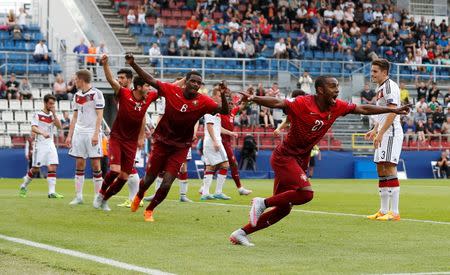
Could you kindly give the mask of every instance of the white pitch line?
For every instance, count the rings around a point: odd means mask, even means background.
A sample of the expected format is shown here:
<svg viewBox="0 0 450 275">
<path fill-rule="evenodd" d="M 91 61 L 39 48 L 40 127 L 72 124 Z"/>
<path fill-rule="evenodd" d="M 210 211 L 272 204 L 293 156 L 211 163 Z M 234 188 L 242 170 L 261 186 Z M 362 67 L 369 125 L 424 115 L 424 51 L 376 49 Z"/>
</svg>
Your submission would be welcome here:
<svg viewBox="0 0 450 275">
<path fill-rule="evenodd" d="M 291 211 L 298 212 L 299 212 L 311 214 L 332 215 L 337 216 L 346 216 L 362 218 L 366 218 L 366 215 L 348 213 L 332 212 L 321 211 L 309 210 L 294 209 Z M 425 220 L 402 218 L 401 221 L 415 222 L 424 223 L 437 224 L 450 225 L 450 222 L 441 221 Z M 251 207 L 245 205 L 231 204 L 222 203 L 210 202 L 194 202 L 192 203 L 201 204 L 205 204 L 221 206 L 225 206 L 240 207 L 249 208 Z M 178 202 L 178 200 L 169 200 L 167 201 Z"/>
<path fill-rule="evenodd" d="M 411 273 L 392 273 L 380 274 L 383 275 L 435 275 L 446 274 L 450 274 L 450 271 L 446 271 L 448 272 L 427 272 Z"/>
<path fill-rule="evenodd" d="M 172 273 L 168 273 L 160 270 L 147 268 L 125 263 L 111 259 L 93 255 L 84 253 L 78 251 L 67 249 L 57 247 L 27 240 L 8 236 L 0 234 L 0 239 L 6 240 L 12 242 L 21 244 L 46 250 L 79 258 L 92 261 L 127 270 L 132 271 L 140 272 L 145 274 L 160 275 L 172 275 Z"/>
</svg>

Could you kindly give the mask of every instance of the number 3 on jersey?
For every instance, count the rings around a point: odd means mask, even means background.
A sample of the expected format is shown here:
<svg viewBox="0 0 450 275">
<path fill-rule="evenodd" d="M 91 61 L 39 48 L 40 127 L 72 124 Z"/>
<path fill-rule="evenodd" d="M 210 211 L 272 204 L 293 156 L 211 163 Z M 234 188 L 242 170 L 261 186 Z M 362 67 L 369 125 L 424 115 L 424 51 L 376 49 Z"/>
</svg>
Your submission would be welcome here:
<svg viewBox="0 0 450 275">
<path fill-rule="evenodd" d="M 317 120 L 316 119 L 315 124 L 312 128 L 311 131 L 316 131 L 320 130 L 323 126 L 324 124 L 322 120 Z"/>
<path fill-rule="evenodd" d="M 188 105 L 187 104 L 183 104 L 180 110 L 182 112 L 186 112 L 188 107 Z"/>
</svg>

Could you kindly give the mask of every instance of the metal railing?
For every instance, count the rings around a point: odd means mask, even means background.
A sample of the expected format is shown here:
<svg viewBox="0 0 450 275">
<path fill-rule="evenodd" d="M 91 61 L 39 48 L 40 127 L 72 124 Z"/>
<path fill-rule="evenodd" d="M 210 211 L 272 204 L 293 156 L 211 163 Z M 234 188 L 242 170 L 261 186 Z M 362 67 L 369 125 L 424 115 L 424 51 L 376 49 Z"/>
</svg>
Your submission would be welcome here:
<svg viewBox="0 0 450 275">
<path fill-rule="evenodd" d="M 43 72 L 53 74 L 58 70 L 56 70 L 59 65 L 51 61 L 49 65 L 45 60 L 39 63 L 32 63 L 33 57 L 33 53 L 29 52 L 9 51 L 0 51 L 0 61 L 2 64 L 0 67 L 0 72 L 3 72 L 4 75 L 8 75 L 12 71 L 13 71 L 19 74 L 23 74 L 28 75 L 33 73 L 37 74 L 42 72 L 36 69 L 43 65 L 48 65 L 48 71 Z M 51 52 L 48 57 L 52 58 Z M 16 60 L 18 62 L 12 62 L 12 60 Z M 19 68 L 20 70 L 16 69 Z"/>
<path fill-rule="evenodd" d="M 409 134 L 405 133 L 404 135 L 403 148 L 405 150 L 433 150 L 450 149 L 450 134 L 426 134 L 424 140 L 419 140 L 419 135 L 414 133 Z M 363 139 L 365 134 L 357 133 L 353 133 L 352 136 L 352 149 L 359 150 L 357 149 L 369 150 L 373 150 L 373 145 L 372 141 L 367 141 Z"/>
</svg>

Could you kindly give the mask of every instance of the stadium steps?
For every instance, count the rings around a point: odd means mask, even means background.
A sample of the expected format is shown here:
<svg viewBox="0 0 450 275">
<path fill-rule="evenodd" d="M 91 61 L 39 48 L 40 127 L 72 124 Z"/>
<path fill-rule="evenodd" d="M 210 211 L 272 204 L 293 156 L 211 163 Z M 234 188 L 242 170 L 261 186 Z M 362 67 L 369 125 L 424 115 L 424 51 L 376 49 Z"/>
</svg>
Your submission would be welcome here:
<svg viewBox="0 0 450 275">
<path fill-rule="evenodd" d="M 136 38 L 134 36 L 130 35 L 128 30 L 125 26 L 124 18 L 117 12 L 112 8 L 110 1 L 106 0 L 95 0 L 95 2 L 104 17 L 106 21 L 109 25 L 119 41 L 124 48 L 126 52 L 131 52 L 135 54 L 142 54 L 142 48 L 138 47 Z"/>
</svg>

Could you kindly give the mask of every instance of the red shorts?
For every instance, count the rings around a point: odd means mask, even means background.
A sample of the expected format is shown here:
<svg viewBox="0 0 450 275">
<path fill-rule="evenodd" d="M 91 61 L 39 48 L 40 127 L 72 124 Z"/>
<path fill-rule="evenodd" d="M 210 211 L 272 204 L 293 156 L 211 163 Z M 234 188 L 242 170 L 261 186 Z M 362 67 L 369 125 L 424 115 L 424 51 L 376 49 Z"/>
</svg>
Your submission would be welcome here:
<svg viewBox="0 0 450 275">
<path fill-rule="evenodd" d="M 309 159 L 309 155 L 302 157 L 296 157 L 284 155 L 276 152 L 276 149 L 271 156 L 271 165 L 275 173 L 274 186 L 273 194 L 277 194 L 282 193 L 286 191 L 293 190 L 310 186 L 308 179 L 305 172 L 308 166 Z"/>
<path fill-rule="evenodd" d="M 223 142 L 223 145 L 225 149 L 230 166 L 234 166 L 233 165 L 237 166 L 237 162 L 235 157 L 234 154 L 232 146 L 230 142 Z"/>
<path fill-rule="evenodd" d="M 155 141 L 152 146 L 149 160 L 146 171 L 151 174 L 156 175 L 163 171 L 168 172 L 176 176 L 178 173 L 182 164 L 186 161 L 187 154 L 189 150 L 189 147 L 184 148 L 180 148 Z"/>
<path fill-rule="evenodd" d="M 137 148 L 137 141 L 125 141 L 117 139 L 113 137 L 110 137 L 109 144 L 109 165 L 121 165 L 121 171 L 131 175 L 134 165 Z"/>
</svg>

